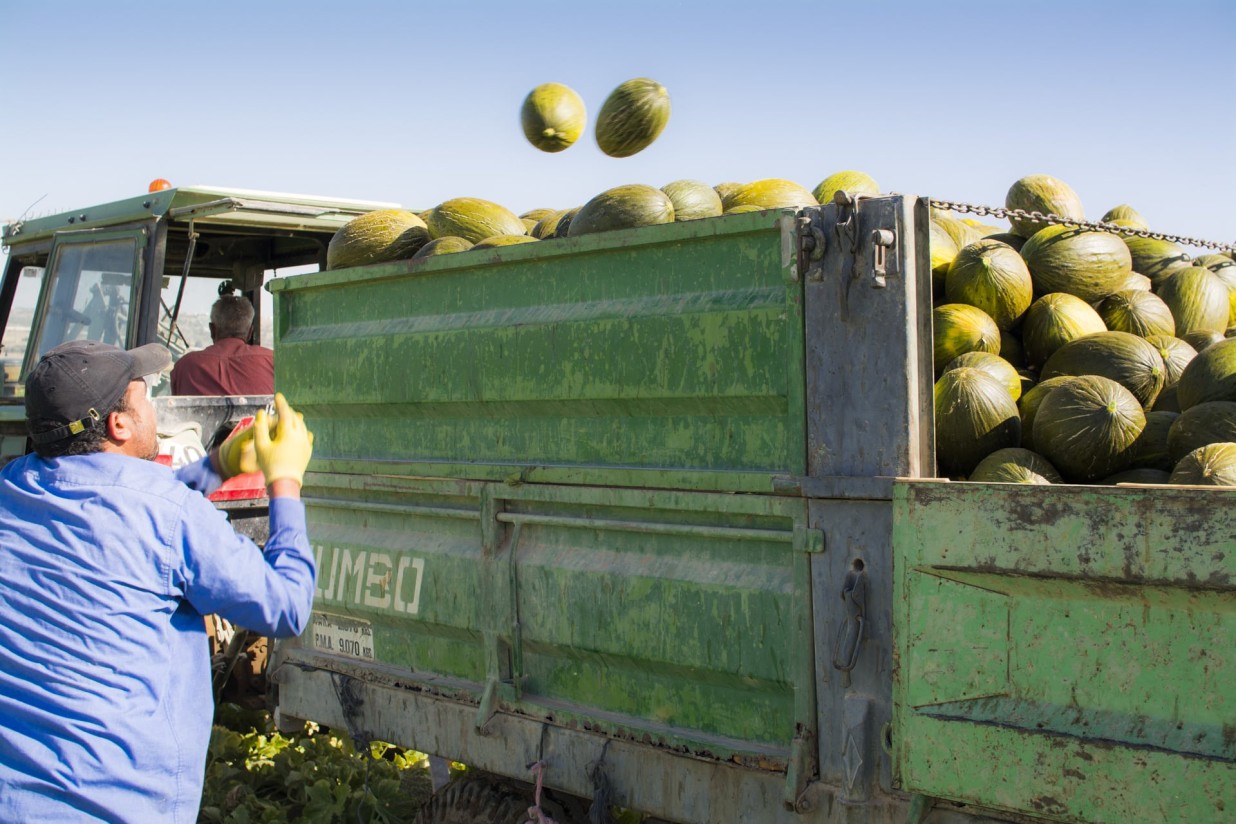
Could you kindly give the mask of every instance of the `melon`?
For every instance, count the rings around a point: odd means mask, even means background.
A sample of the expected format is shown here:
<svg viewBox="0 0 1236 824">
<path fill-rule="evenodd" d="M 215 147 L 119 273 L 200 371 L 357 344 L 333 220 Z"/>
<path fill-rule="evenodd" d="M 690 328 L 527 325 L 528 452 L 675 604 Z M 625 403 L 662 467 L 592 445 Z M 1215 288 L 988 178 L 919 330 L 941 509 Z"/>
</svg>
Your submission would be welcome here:
<svg viewBox="0 0 1236 824">
<path fill-rule="evenodd" d="M 1156 293 L 1170 309 L 1175 321 L 1175 336 L 1183 338 L 1194 332 L 1216 332 L 1221 335 L 1227 327 L 1230 313 L 1230 302 L 1227 287 L 1214 273 L 1204 267 L 1190 266 L 1175 270 L 1158 285 Z"/>
<path fill-rule="evenodd" d="M 724 210 L 728 211 L 738 206 L 755 206 L 761 209 L 814 206 L 819 204 L 809 191 L 793 181 L 775 178 L 754 181 L 741 185 L 721 199 Z"/>
<path fill-rule="evenodd" d="M 843 191 L 853 194 L 878 195 L 880 191 L 878 183 L 864 172 L 853 170 L 846 170 L 831 174 L 825 178 L 812 190 L 812 194 L 818 203 L 823 204 L 832 202 L 836 192 Z"/>
<path fill-rule="evenodd" d="M 1146 424 L 1135 447 L 1136 453 L 1132 466 L 1136 468 L 1153 468 L 1169 473 L 1177 461 L 1172 456 L 1169 446 L 1169 437 L 1173 424 L 1181 417 L 1178 413 L 1167 411 L 1151 411 L 1146 413 Z"/>
<path fill-rule="evenodd" d="M 983 371 L 966 366 L 946 372 L 934 386 L 935 433 L 937 461 L 940 471 L 951 477 L 968 475 L 982 459 L 998 449 L 1018 446 L 1020 439 L 1020 419 L 1016 406 L 1004 385 Z"/>
<path fill-rule="evenodd" d="M 1165 388 L 1175 386 L 1188 363 L 1197 355 L 1196 350 L 1183 340 L 1179 338 L 1164 335 L 1147 337 L 1147 341 L 1156 347 L 1164 361 L 1165 367 Z"/>
<path fill-rule="evenodd" d="M 1192 451 L 1182 459 L 1172 471 L 1170 479 L 1171 484 L 1192 485 L 1221 486 L 1236 487 L 1236 443 L 1226 442 L 1211 444 Z"/>
<path fill-rule="evenodd" d="M 1214 443 L 1236 441 L 1236 401 L 1208 401 L 1192 406 L 1176 417 L 1167 438 L 1167 447 L 1173 464 L 1195 449 Z"/>
<path fill-rule="evenodd" d="M 743 184 L 736 182 L 728 181 L 717 184 L 713 187 L 719 198 L 721 198 L 722 202 Z"/>
<path fill-rule="evenodd" d="M 413 259 L 421 259 L 441 255 L 467 251 L 473 247 L 473 243 L 463 238 L 455 236 L 447 236 L 430 241 L 414 255 Z"/>
<path fill-rule="evenodd" d="M 1016 250 L 1020 251 L 1023 247 L 1027 239 L 1018 235 L 1009 232 L 1001 231 L 1001 232 L 989 234 L 984 236 L 985 239 L 998 241 L 1010 246 Z"/>
<path fill-rule="evenodd" d="M 327 269 L 338 269 L 410 258 L 429 240 L 429 232 L 425 222 L 412 212 L 401 209 L 383 209 L 367 213 L 352 219 L 334 233 L 327 246 Z"/>
<path fill-rule="evenodd" d="M 997 354 L 1000 349 L 1000 331 L 994 321 L 983 310 L 964 304 L 945 304 L 933 308 L 933 346 L 934 362 L 937 373 L 956 357 L 967 352 L 981 351 Z"/>
<path fill-rule="evenodd" d="M 931 220 L 935 223 L 947 234 L 951 237 L 958 250 L 970 244 L 983 239 L 986 233 L 946 214 L 933 214 Z"/>
<path fill-rule="evenodd" d="M 1105 222 L 1122 221 L 1122 225 L 1126 225 L 1145 230 L 1150 229 L 1147 223 L 1144 219 L 1133 207 L 1126 204 L 1121 204 L 1109 210 L 1102 216 L 1101 221 Z"/>
<path fill-rule="evenodd" d="M 1151 292 L 1138 290 L 1127 290 L 1114 293 L 1101 300 L 1096 308 L 1100 316 L 1109 330 L 1125 332 L 1146 338 L 1153 336 L 1173 336 L 1175 329 L 1175 323 L 1171 310 L 1163 300 Z"/>
<path fill-rule="evenodd" d="M 1117 291 L 1144 291 L 1148 292 L 1153 290 L 1153 284 L 1150 278 L 1135 271 L 1131 271 L 1124 282 Z"/>
<path fill-rule="evenodd" d="M 1028 389 L 1024 390 L 1018 402 L 1019 413 L 1022 423 L 1022 446 L 1031 450 L 1035 449 L 1033 441 L 1033 422 L 1039 406 L 1048 393 L 1057 387 L 1069 381 L 1074 380 L 1076 376 L 1059 376 L 1038 382 Z"/>
<path fill-rule="evenodd" d="M 1098 313 L 1089 303 L 1072 295 L 1061 293 L 1051 293 L 1042 296 L 1033 302 L 1024 315 L 1021 331 L 1021 336 L 1027 363 L 1033 367 L 1041 367 L 1054 352 L 1066 343 L 1091 334 L 1107 331 L 1107 327 Z"/>
<path fill-rule="evenodd" d="M 622 158 L 631 156 L 647 148 L 659 137 L 668 123 L 671 109 L 668 91 L 658 81 L 641 77 L 626 81 L 613 90 L 604 102 L 598 114 L 595 129 L 595 139 L 602 152 L 611 157 Z"/>
<path fill-rule="evenodd" d="M 590 199 L 570 221 L 568 233 L 570 238 L 593 233 L 672 223 L 675 218 L 673 203 L 664 192 L 651 186 L 640 184 L 632 184 L 612 188 Z"/>
<path fill-rule="evenodd" d="M 967 245 L 958 252 L 947 272 L 945 284 L 945 294 L 948 302 L 969 304 L 983 310 L 994 320 L 1002 332 L 1013 328 L 1031 304 L 1033 287 L 1030 273 L 1024 261 L 1015 249 L 998 241 L 983 239 Z"/>
<path fill-rule="evenodd" d="M 1092 303 L 1118 290 L 1133 269 L 1128 247 L 1118 236 L 1105 232 L 1087 230 L 1066 226 L 1048 226 L 1030 237 L 1020 252 L 1032 274 L 1036 295 L 1058 292 L 1070 294 Z"/>
<path fill-rule="evenodd" d="M 1217 279 L 1222 282 L 1227 290 L 1229 306 L 1228 328 L 1236 326 L 1236 263 L 1228 259 L 1227 264 L 1208 267 Z"/>
<path fill-rule="evenodd" d="M 1236 337 L 1216 344 L 1201 352 L 1184 368 L 1177 385 L 1181 410 L 1186 410 L 1195 405 L 1209 401 L 1236 401 Z"/>
<path fill-rule="evenodd" d="M 933 219 L 929 221 L 929 238 L 930 260 L 932 271 L 932 278 L 933 294 L 943 296 L 948 270 L 959 250 L 955 240 L 937 220 Z"/>
<path fill-rule="evenodd" d="M 1132 269 L 1150 278 L 1156 287 L 1168 275 L 1175 270 L 1189 265 L 1189 257 L 1181 247 L 1169 241 L 1135 236 L 1124 236 L 1123 241 L 1130 253 Z"/>
<path fill-rule="evenodd" d="M 973 351 L 961 355 L 954 359 L 945 366 L 943 372 L 947 372 L 953 369 L 965 367 L 975 368 L 987 373 L 1001 382 L 1011 394 L 1012 400 L 1016 401 L 1021 397 L 1022 378 L 1013 365 L 998 355 L 981 351 Z"/>
<path fill-rule="evenodd" d="M 722 200 L 712 187 L 700 181 L 686 179 L 674 181 L 662 187 L 662 191 L 670 200 L 674 209 L 675 221 L 679 222 L 717 216 L 723 213 Z"/>
<path fill-rule="evenodd" d="M 1088 375 L 1101 376 L 1117 382 L 1134 395 L 1140 404 L 1147 408 L 1151 407 L 1165 383 L 1165 367 L 1156 347 L 1143 338 L 1125 332 L 1109 331 L 1087 336 L 1067 343 L 1059 348 L 1044 365 L 1040 375 L 1044 379 L 1064 375 Z"/>
<path fill-rule="evenodd" d="M 1084 212 L 1080 199 L 1071 187 L 1059 179 L 1046 175 L 1031 175 L 1020 178 L 1007 191 L 1005 204 L 1007 208 L 1056 215 L 1063 218 L 1079 221 L 1084 219 Z M 1014 233 L 1028 238 L 1049 224 L 1031 218 L 1009 217 Z"/>
<path fill-rule="evenodd" d="M 537 242 L 537 238 L 527 235 L 518 235 L 508 234 L 506 235 L 497 235 L 486 238 L 476 243 L 472 248 L 477 249 L 491 248 Z"/>
<path fill-rule="evenodd" d="M 1063 483 L 1063 478 L 1047 459 L 1028 449 L 1017 447 L 998 449 L 983 459 L 966 479 L 975 482 L 1015 483 L 1047 485 Z"/>
<path fill-rule="evenodd" d="M 521 219 L 503 206 L 480 198 L 462 197 L 444 201 L 432 210 L 427 221 L 430 236 L 435 239 L 448 236 L 459 237 L 474 243 L 489 237 L 506 234 L 526 234 L 527 230 Z"/>
<path fill-rule="evenodd" d="M 538 85 L 526 97 L 521 108 L 521 125 L 526 139 L 539 150 L 551 153 L 563 151 L 575 143 L 583 132 L 586 122 L 586 111 L 583 101 L 575 91 L 565 85 L 551 82 Z"/>
<path fill-rule="evenodd" d="M 1087 375 L 1072 380 L 1052 390 L 1040 403 L 1034 421 L 1034 442 L 1036 450 L 1045 457 L 1070 481 L 1090 482 L 1129 468 L 1136 456 L 1136 443 L 1146 424 L 1145 413 L 1137 398 L 1117 382 L 1097 375 Z"/>
</svg>

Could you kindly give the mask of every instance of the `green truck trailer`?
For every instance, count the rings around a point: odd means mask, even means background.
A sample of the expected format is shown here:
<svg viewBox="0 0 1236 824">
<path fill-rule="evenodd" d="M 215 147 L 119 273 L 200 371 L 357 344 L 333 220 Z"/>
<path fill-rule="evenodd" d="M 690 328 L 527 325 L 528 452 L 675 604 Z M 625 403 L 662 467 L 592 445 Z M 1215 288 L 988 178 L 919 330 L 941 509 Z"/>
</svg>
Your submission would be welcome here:
<svg viewBox="0 0 1236 824">
<path fill-rule="evenodd" d="M 278 386 L 296 400 L 318 437 L 305 492 L 320 578 L 312 630 L 276 651 L 279 722 L 291 728 L 307 719 L 463 762 L 500 780 L 541 781 L 562 799 L 597 798 L 673 822 L 933 821 L 1214 822 L 1236 819 L 1236 490 L 1162 487 L 1031 486 L 950 482 L 935 478 L 928 201 L 884 196 L 800 210 L 776 210 L 297 276 L 273 282 Z"/>
<path fill-rule="evenodd" d="M 279 278 L 325 265 L 328 240 L 348 219 L 386 204 L 186 186 L 9 225 L 2 236 L 9 255 L 0 291 L 7 382 L 0 406 L 2 458 L 25 451 L 21 380 L 39 354 L 65 338 L 106 336 L 129 347 L 162 340 L 178 354 L 195 343 L 187 327 L 221 289 L 240 291 L 259 305 L 259 329 L 273 325 L 277 384 L 301 409 L 318 437 L 304 492 L 320 574 L 312 629 L 276 650 L 277 717 L 289 729 L 309 720 L 467 763 L 472 779 L 440 792 L 426 821 L 497 820 L 498 810 L 524 815 L 538 777 L 559 824 L 579 816 L 593 798 L 672 822 L 1228 821 L 1236 817 L 1236 489 L 950 483 L 935 477 L 928 200 L 885 196 L 800 210 L 777 210 Z M 160 417 L 197 421 L 203 428 L 262 399 L 161 399 Z M 261 310 L 262 283 L 273 293 L 273 312 Z"/>
</svg>

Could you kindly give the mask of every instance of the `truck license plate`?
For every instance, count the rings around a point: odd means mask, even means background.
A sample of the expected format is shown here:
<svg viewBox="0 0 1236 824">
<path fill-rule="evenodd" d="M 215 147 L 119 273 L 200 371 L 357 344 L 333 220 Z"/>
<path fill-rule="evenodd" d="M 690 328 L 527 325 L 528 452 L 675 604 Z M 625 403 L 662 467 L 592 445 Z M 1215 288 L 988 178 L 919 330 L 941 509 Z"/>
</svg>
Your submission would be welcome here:
<svg viewBox="0 0 1236 824">
<path fill-rule="evenodd" d="M 326 613 L 316 612 L 312 619 L 313 646 L 320 651 L 368 660 L 375 660 L 372 627 L 370 622 Z"/>
</svg>

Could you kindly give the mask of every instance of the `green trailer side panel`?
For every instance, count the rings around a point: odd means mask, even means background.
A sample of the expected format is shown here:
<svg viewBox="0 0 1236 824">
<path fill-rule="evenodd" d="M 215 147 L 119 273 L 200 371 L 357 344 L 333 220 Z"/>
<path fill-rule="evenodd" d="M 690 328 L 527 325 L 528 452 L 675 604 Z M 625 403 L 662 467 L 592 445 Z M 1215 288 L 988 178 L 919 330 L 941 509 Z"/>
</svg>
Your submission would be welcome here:
<svg viewBox="0 0 1236 824">
<path fill-rule="evenodd" d="M 278 304 L 276 371 L 279 388 L 293 398 L 318 436 L 314 468 L 320 471 L 422 475 L 536 482 L 669 486 L 710 490 L 772 491 L 771 477 L 805 474 L 801 289 L 797 279 L 792 213 L 772 212 L 604 234 L 303 276 L 273 286 Z"/>
<path fill-rule="evenodd" d="M 310 655 L 398 675 L 399 682 L 476 704 L 479 724 L 497 710 L 564 723 L 568 718 L 595 730 L 725 758 L 747 758 L 785 768 L 814 730 L 813 649 L 808 555 L 821 550 L 819 534 L 806 529 L 806 506 L 802 499 L 667 491 L 600 489 L 310 473 L 305 491 L 310 530 L 320 566 L 313 625 L 290 655 Z"/>
<path fill-rule="evenodd" d="M 897 781 L 908 791 L 1068 822 L 1221 821 L 1236 815 L 1236 571 L 1236 490 L 1033 487 L 904 481 L 894 486 L 895 629 L 894 732 Z"/>
</svg>

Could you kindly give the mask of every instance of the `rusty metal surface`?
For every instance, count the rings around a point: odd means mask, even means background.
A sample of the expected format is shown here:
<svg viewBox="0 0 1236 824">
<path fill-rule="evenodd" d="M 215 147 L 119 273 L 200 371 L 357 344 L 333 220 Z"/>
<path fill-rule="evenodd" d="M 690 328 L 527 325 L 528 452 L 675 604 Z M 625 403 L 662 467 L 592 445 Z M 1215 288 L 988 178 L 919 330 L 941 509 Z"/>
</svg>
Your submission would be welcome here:
<svg viewBox="0 0 1236 824">
<path fill-rule="evenodd" d="M 1236 589 L 1236 491 L 1217 489 L 1050 487 L 905 481 L 894 489 L 895 601 L 895 753 L 901 789 L 1073 822 L 1224 821 L 1236 812 Z"/>
</svg>

